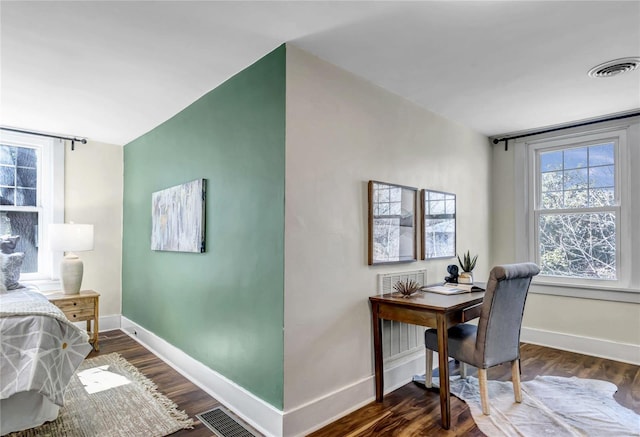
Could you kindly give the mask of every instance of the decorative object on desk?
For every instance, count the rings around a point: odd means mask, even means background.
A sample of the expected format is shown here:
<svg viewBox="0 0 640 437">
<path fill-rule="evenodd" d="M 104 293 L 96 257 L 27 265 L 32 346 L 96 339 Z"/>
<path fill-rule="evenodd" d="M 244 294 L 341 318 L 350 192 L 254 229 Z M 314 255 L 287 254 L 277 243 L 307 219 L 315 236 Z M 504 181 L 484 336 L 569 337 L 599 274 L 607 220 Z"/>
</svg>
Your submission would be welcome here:
<svg viewBox="0 0 640 437">
<path fill-rule="evenodd" d="M 62 281 L 63 289 L 65 294 L 78 294 L 80 290 L 83 276 L 83 261 L 73 252 L 84 251 L 91 251 L 94 247 L 94 229 L 93 225 L 87 224 L 78 224 L 70 223 L 68 224 L 53 224 L 49 225 L 49 237 L 50 247 L 52 251 L 60 251 L 67 252 L 60 265 L 60 276 Z"/>
<path fill-rule="evenodd" d="M 417 189 L 410 187 L 374 181 L 368 181 L 368 219 L 369 223 L 368 230 L 368 265 L 408 262 L 417 261 L 416 222 L 416 213 Z"/>
<path fill-rule="evenodd" d="M 462 260 L 459 255 L 457 256 L 460 266 L 464 271 L 459 275 L 458 280 L 459 283 L 468 284 L 473 284 L 473 274 L 472 272 L 476 265 L 478 255 L 471 257 L 470 255 L 470 251 L 466 251 L 468 253 L 464 254 Z"/>
<path fill-rule="evenodd" d="M 451 258 L 456 256 L 456 198 L 455 194 L 429 190 L 421 190 L 421 199 L 423 214 L 421 225 L 421 229 L 423 237 L 423 242 L 421 252 L 421 259 Z"/>
<path fill-rule="evenodd" d="M 404 281 L 398 281 L 393 287 L 397 292 L 401 293 L 404 298 L 408 298 L 416 292 L 421 288 L 420 284 L 412 280 L 408 279 Z"/>
<path fill-rule="evenodd" d="M 457 284 L 458 280 L 459 274 L 458 275 L 459 270 L 457 265 L 453 264 L 454 265 L 450 265 L 447 267 L 447 271 L 450 275 L 444 278 L 444 279 L 446 283 L 450 283 Z"/>
<path fill-rule="evenodd" d="M 192 181 L 152 193 L 152 221 L 151 250 L 164 251 L 193 252 L 200 253 L 205 252 L 205 214 L 206 182 L 205 178 Z"/>
</svg>

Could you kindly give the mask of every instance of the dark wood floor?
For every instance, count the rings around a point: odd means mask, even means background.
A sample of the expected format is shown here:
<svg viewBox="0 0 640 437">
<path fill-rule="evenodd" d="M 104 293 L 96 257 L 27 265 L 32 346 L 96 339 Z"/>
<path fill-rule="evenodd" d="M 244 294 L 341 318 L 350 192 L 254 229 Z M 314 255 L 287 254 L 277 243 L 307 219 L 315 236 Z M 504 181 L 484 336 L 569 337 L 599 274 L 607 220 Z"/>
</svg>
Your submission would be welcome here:
<svg viewBox="0 0 640 437">
<path fill-rule="evenodd" d="M 311 434 L 310 437 L 427 436 L 483 436 L 472 419 L 469 408 L 455 396 L 451 396 L 452 424 L 450 431 L 440 428 L 439 397 L 437 390 L 428 390 L 410 383 L 384 397 L 384 402 L 380 404 L 373 402 L 321 429 Z M 522 380 L 529 380 L 538 375 L 575 376 L 609 381 L 619 386 L 615 398 L 622 405 L 640 414 L 640 367 L 629 364 L 527 344 L 521 346 Z M 120 354 L 156 383 L 160 391 L 178 404 L 179 408 L 195 419 L 194 415 L 221 404 L 120 330 L 100 333 L 100 353 L 92 352 L 89 357 L 115 352 Z M 173 436 L 203 437 L 214 435 L 205 426 L 196 421 L 195 429 L 176 432 Z M 488 379 L 510 380 L 510 366 L 498 366 L 488 370 Z"/>
<path fill-rule="evenodd" d="M 410 383 L 385 396 L 383 403 L 379 404 L 374 402 L 311 434 L 310 437 L 425 436 L 485 436 L 475 424 L 466 403 L 451 395 L 452 418 L 450 430 L 443 430 L 440 425 L 440 414 L 439 395 L 436 388 L 428 390 Z M 640 414 L 640 367 L 629 364 L 528 344 L 522 344 L 521 349 L 522 381 L 530 380 L 539 375 L 552 375 L 566 377 L 575 376 L 609 381 L 619 386 L 614 398 L 622 405 Z M 492 367 L 488 372 L 488 380 L 510 381 L 510 365 Z M 458 370 L 452 369 L 452 374 Z"/>
<path fill-rule="evenodd" d="M 184 411 L 197 422 L 193 429 L 177 431 L 171 436 L 208 437 L 215 435 L 195 418 L 195 414 L 204 412 L 220 405 L 218 401 L 213 398 L 137 342 L 120 330 L 114 330 L 100 333 L 100 352 L 92 351 L 87 358 L 117 352 L 156 384 L 161 392 L 177 404 L 179 409 Z"/>
</svg>

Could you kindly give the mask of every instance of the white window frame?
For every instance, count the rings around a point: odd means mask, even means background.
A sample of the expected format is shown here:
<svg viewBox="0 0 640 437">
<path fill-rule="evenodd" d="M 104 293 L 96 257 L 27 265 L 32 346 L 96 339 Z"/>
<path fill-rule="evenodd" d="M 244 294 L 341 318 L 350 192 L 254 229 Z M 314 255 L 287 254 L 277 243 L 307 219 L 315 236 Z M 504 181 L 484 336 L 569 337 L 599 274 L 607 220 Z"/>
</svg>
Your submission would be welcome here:
<svg viewBox="0 0 640 437">
<path fill-rule="evenodd" d="M 59 252 L 54 253 L 49 248 L 48 224 L 53 223 L 64 223 L 64 144 L 62 140 L 52 138 L 6 131 L 0 131 L 0 139 L 3 144 L 36 149 L 38 154 L 37 195 L 36 207 L 1 206 L 1 210 L 12 210 L 16 211 L 29 210 L 38 212 L 38 272 L 21 274 L 20 283 L 32 283 L 38 286 L 42 291 L 59 288 L 58 271 L 63 254 Z"/>
<path fill-rule="evenodd" d="M 640 272 L 631 268 L 640 261 L 640 206 L 631 202 L 631 193 L 640 189 L 640 172 L 631 172 L 632 167 L 640 165 L 640 152 L 637 147 L 640 140 L 640 118 L 606 123 L 595 126 L 570 129 L 550 134 L 522 138 L 514 144 L 515 153 L 516 257 L 518 261 L 529 261 L 538 262 L 537 233 L 538 165 L 537 159 L 539 151 L 604 143 L 605 142 L 616 141 L 616 258 L 617 280 L 605 280 L 548 276 L 539 275 L 534 278 L 531 292 L 538 293 L 576 297 L 640 303 Z M 518 174 L 527 175 L 519 179 Z"/>
</svg>

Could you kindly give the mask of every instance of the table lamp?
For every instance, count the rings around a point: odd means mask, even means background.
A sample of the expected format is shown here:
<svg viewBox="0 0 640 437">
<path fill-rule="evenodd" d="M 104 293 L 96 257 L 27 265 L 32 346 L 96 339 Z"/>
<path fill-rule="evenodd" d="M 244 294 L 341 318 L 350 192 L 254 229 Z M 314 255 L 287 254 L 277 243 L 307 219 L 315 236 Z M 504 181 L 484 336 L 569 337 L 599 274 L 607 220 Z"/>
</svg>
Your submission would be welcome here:
<svg viewBox="0 0 640 437">
<path fill-rule="evenodd" d="M 49 225 L 49 235 L 50 249 L 54 251 L 62 251 L 67 252 L 60 264 L 60 276 L 65 294 L 78 294 L 80 290 L 83 273 L 83 263 L 74 252 L 94 250 L 94 226 L 87 224 L 78 224 L 70 223 L 68 224 L 53 224 Z"/>
</svg>

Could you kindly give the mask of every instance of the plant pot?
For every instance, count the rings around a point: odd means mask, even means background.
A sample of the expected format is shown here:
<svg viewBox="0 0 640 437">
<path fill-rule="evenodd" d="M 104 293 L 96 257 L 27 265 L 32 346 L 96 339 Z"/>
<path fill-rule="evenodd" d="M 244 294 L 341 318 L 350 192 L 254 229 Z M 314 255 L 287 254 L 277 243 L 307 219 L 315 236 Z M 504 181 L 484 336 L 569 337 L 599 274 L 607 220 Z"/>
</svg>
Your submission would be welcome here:
<svg viewBox="0 0 640 437">
<path fill-rule="evenodd" d="M 462 272 L 461 274 L 460 272 L 458 279 L 458 283 L 463 284 L 473 284 L 473 273 L 471 272 Z"/>
</svg>

